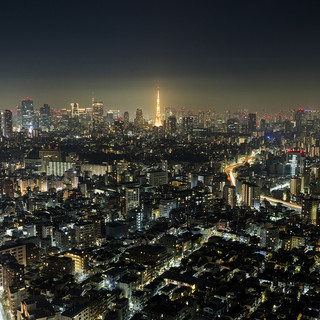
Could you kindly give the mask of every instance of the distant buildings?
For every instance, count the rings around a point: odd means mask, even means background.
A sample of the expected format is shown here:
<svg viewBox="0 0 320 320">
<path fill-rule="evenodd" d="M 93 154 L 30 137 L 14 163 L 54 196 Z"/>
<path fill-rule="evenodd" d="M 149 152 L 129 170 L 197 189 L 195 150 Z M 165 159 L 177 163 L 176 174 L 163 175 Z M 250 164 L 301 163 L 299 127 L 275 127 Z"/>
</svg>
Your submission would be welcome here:
<svg viewBox="0 0 320 320">
<path fill-rule="evenodd" d="M 17 114 L 18 126 L 24 129 L 27 129 L 32 130 L 34 125 L 34 111 L 33 100 L 28 98 L 21 101 L 21 105 L 18 109 Z"/>
<path fill-rule="evenodd" d="M 22 105 L 18 110 L 19 125 L 12 126 L 12 112 L 2 111 L 0 150 L 0 291 L 11 311 L 19 319 L 95 320 L 106 319 L 128 320 L 134 311 L 134 319 L 250 318 L 254 319 L 267 318 L 313 319 L 319 316 L 317 288 L 320 279 L 318 255 L 320 250 L 319 231 L 320 168 L 319 159 L 320 137 L 320 112 L 304 110 L 300 135 L 293 125 L 296 113 L 291 111 L 271 116 L 266 113 L 250 113 L 245 109 L 238 112 L 210 110 L 195 111 L 184 108 L 167 107 L 163 118 L 149 119 L 139 107 L 132 120 L 126 110 L 122 116 L 118 109 L 104 111 L 103 102 L 93 101 L 91 106 L 82 108 L 75 104 L 68 109 L 56 110 L 45 104 L 34 115 L 34 130 L 22 126 Z M 157 119 L 161 120 L 161 126 L 154 126 Z"/>
<path fill-rule="evenodd" d="M 13 126 L 12 111 L 10 110 L 3 110 L 5 111 L 1 112 L 1 126 L 2 136 L 9 139 L 12 138 L 13 130 Z"/>
</svg>

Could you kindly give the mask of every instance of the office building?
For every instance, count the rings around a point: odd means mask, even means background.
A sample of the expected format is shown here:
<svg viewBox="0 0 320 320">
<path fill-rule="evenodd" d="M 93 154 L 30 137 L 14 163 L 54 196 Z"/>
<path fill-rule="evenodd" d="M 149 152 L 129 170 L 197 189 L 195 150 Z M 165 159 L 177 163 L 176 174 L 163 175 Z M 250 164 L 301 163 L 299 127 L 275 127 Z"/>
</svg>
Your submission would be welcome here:
<svg viewBox="0 0 320 320">
<path fill-rule="evenodd" d="M 127 186 L 125 195 L 126 199 L 126 212 L 127 214 L 130 210 L 138 208 L 140 205 L 140 191 L 139 187 L 128 187 Z"/>
<path fill-rule="evenodd" d="M 30 129 L 32 130 L 34 126 L 34 109 L 33 100 L 28 98 L 22 100 L 21 112 L 19 112 L 19 116 L 21 116 L 21 125 L 23 129 Z"/>
<path fill-rule="evenodd" d="M 124 131 L 127 132 L 129 127 L 129 112 L 125 111 L 127 112 L 124 112 L 124 122 L 123 120 L 124 126 Z"/>
<path fill-rule="evenodd" d="M 72 103 L 70 104 L 71 108 L 71 117 L 74 118 L 78 118 L 79 116 L 79 103 Z"/>
<path fill-rule="evenodd" d="M 256 114 L 254 113 L 249 113 L 248 118 L 248 128 L 250 135 L 253 131 L 254 133 L 257 129 L 257 127 L 256 122 L 257 124 L 256 118 Z"/>
<path fill-rule="evenodd" d="M 94 101 L 93 99 L 92 104 L 92 109 L 93 127 L 95 128 L 100 126 L 104 123 L 103 122 L 104 106 L 102 101 Z"/>
<path fill-rule="evenodd" d="M 290 167 L 290 174 L 292 177 L 296 176 L 300 173 L 304 173 L 305 160 L 306 156 L 305 152 L 304 150 L 300 151 L 291 149 L 286 152 L 286 161 L 287 163 Z"/>
<path fill-rule="evenodd" d="M 41 108 L 40 106 L 39 123 L 39 128 L 44 131 L 48 132 L 50 128 L 51 122 L 51 108 L 48 104 L 44 104 Z"/>
<path fill-rule="evenodd" d="M 12 138 L 13 127 L 12 118 L 12 110 L 4 110 L 1 114 L 1 126 L 2 134 L 4 137 L 9 139 Z"/>
<path fill-rule="evenodd" d="M 136 113 L 136 117 L 134 121 L 135 127 L 138 129 L 142 129 L 144 126 L 144 122 L 143 113 L 141 108 L 137 108 Z"/>
<path fill-rule="evenodd" d="M 177 200 L 175 199 L 161 199 L 160 202 L 159 209 L 160 213 L 160 217 L 170 218 L 170 213 L 173 209 L 177 208 Z"/>
<path fill-rule="evenodd" d="M 242 185 L 241 193 L 242 195 L 242 204 L 245 206 L 249 206 L 250 208 L 259 209 L 260 207 L 260 189 L 259 187 L 255 185 L 250 183 L 244 182 Z"/>
<path fill-rule="evenodd" d="M 302 213 L 305 218 L 312 224 L 314 225 L 318 225 L 318 209 L 320 202 L 320 200 L 312 197 L 310 196 L 306 197 L 305 197 L 302 202 Z"/>
</svg>

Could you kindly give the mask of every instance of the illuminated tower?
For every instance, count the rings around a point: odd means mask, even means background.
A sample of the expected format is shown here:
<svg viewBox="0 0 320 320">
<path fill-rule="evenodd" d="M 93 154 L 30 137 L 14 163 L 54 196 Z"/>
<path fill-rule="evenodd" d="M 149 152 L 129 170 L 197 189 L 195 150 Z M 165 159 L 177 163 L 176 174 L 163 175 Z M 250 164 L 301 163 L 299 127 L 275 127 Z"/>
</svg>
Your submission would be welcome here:
<svg viewBox="0 0 320 320">
<path fill-rule="evenodd" d="M 155 126 L 157 127 L 162 126 L 161 120 L 160 107 L 160 94 L 159 89 L 158 87 L 157 96 L 157 100 L 156 117 Z"/>
</svg>

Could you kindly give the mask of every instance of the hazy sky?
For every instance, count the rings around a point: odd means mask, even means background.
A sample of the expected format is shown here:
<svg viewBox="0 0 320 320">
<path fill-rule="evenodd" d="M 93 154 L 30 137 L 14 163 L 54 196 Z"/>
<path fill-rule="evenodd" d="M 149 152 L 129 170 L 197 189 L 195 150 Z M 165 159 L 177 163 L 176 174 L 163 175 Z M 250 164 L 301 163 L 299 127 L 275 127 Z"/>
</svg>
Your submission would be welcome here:
<svg viewBox="0 0 320 320">
<path fill-rule="evenodd" d="M 46 103 L 58 108 L 68 106 L 71 101 L 78 101 L 81 106 L 89 106 L 92 95 L 98 100 L 103 100 L 107 107 L 132 111 L 141 106 L 148 115 L 155 108 L 156 88 L 161 87 L 161 106 L 184 106 L 196 109 L 214 107 L 218 109 L 245 107 L 252 111 L 265 109 L 275 111 L 281 108 L 289 108 L 297 106 L 320 107 L 320 36 L 319 1 L 263 1 L 229 0 L 187 1 L 141 1 L 137 0 L 119 1 L 71 1 L 47 0 L 43 1 L 11 1 L 0 5 L 1 18 L 0 23 L 1 36 L 0 65 L 0 109 L 9 108 L 19 104 L 22 98 L 32 97 L 37 107 Z"/>
</svg>

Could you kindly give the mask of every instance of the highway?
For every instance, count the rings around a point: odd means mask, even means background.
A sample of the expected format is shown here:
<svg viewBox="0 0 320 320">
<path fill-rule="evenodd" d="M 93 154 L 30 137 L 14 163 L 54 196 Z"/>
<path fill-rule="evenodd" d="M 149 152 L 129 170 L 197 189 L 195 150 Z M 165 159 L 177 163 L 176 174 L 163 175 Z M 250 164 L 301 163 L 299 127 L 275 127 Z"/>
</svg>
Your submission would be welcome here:
<svg viewBox="0 0 320 320">
<path fill-rule="evenodd" d="M 244 165 L 253 158 L 256 156 L 250 156 L 239 163 L 231 165 L 232 166 L 227 167 L 225 171 L 228 177 L 228 179 L 231 183 L 233 187 L 234 186 L 236 185 L 236 180 L 234 176 L 233 171 L 234 169 L 243 165 Z M 290 202 L 286 202 L 282 200 L 277 199 L 269 196 L 265 196 L 261 195 L 260 197 L 260 201 L 264 199 L 271 202 L 275 203 L 279 203 L 287 207 L 297 210 L 302 210 L 302 206 Z"/>
<path fill-rule="evenodd" d="M 278 203 L 279 203 L 287 207 L 297 210 L 302 210 L 302 206 L 300 205 L 295 204 L 290 202 L 285 202 L 285 201 L 274 198 L 267 196 L 265 196 L 261 195 L 260 198 L 261 200 L 264 199 L 271 202 Z"/>
<path fill-rule="evenodd" d="M 236 185 L 236 180 L 233 173 L 233 170 L 236 168 L 246 164 L 249 161 L 255 157 L 256 156 L 251 156 L 245 159 L 241 162 L 236 164 L 234 164 L 226 168 L 226 170 L 225 170 L 228 177 L 228 179 L 231 183 L 233 187 L 234 186 Z"/>
</svg>

